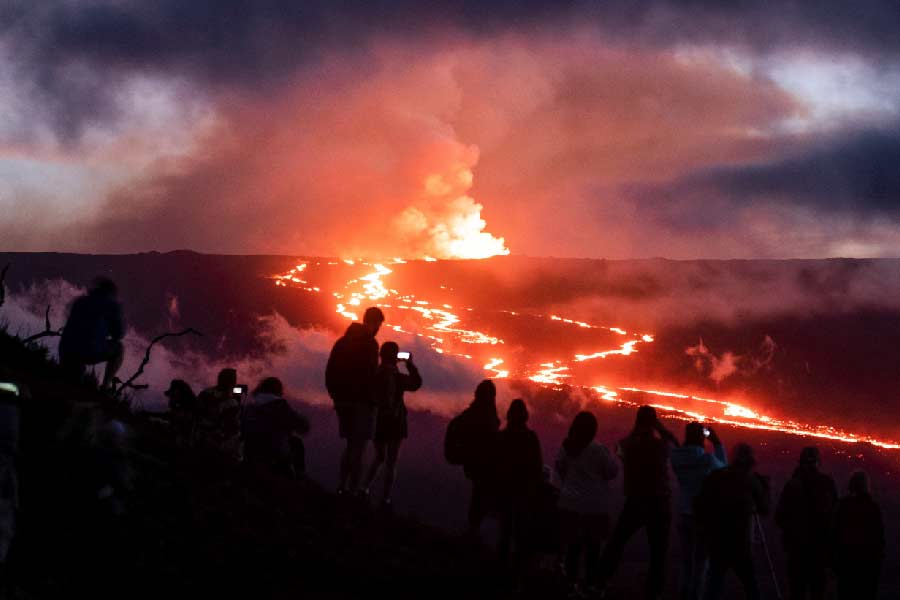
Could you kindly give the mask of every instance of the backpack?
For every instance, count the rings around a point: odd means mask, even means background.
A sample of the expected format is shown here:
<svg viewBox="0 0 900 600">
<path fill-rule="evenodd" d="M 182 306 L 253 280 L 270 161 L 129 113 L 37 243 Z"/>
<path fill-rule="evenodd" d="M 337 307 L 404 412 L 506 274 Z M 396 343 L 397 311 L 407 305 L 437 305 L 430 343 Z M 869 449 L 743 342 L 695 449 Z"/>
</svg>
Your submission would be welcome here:
<svg viewBox="0 0 900 600">
<path fill-rule="evenodd" d="M 465 413 L 461 413 L 452 419 L 448 424 L 444 440 L 444 455 L 447 462 L 452 465 L 463 465 L 468 457 L 468 451 L 466 441 L 466 432 Z"/>
</svg>

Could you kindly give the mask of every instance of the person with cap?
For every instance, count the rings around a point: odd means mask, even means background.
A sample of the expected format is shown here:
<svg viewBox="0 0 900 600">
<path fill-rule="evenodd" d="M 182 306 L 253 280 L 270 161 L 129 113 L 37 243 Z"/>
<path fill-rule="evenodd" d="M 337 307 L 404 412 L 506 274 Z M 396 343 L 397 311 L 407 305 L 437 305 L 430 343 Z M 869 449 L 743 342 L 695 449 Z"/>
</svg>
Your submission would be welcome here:
<svg viewBox="0 0 900 600">
<path fill-rule="evenodd" d="M 836 511 L 833 530 L 834 554 L 834 569 L 837 579 L 838 596 L 840 600 L 875 600 L 878 595 L 879 581 L 885 556 L 885 530 L 880 507 L 871 495 L 868 475 L 862 471 L 855 471 L 851 476 L 848 487 L 849 494 L 839 500 Z"/>
<path fill-rule="evenodd" d="M 669 464 L 670 448 L 679 446 L 676 437 L 663 426 L 653 406 L 646 405 L 639 407 L 631 434 L 619 442 L 617 450 L 623 464 L 625 504 L 618 518 L 609 542 L 605 548 L 600 563 L 598 588 L 602 591 L 617 569 L 628 541 L 642 528 L 646 529 L 650 547 L 650 563 L 644 591 L 645 598 L 658 598 L 664 589 L 667 555 L 671 525 L 671 489 L 669 481 Z"/>
<path fill-rule="evenodd" d="M 423 381 L 418 369 L 414 363 L 411 354 L 403 360 L 407 373 L 402 373 L 398 367 L 398 357 L 399 347 L 396 342 L 389 341 L 382 344 L 380 351 L 381 362 L 376 375 L 377 420 L 374 439 L 375 455 L 364 485 L 365 493 L 369 494 L 370 487 L 378 476 L 382 466 L 385 465 L 385 477 L 381 505 L 386 511 L 390 511 L 392 506 L 391 494 L 396 476 L 399 451 L 402 443 L 408 436 L 407 410 L 404 398 L 405 392 L 414 392 L 421 388 Z"/>
<path fill-rule="evenodd" d="M 170 410 L 172 426 L 175 434 L 176 444 L 181 447 L 190 447 L 193 442 L 194 430 L 197 424 L 198 414 L 198 401 L 193 391 L 188 383 L 180 379 L 173 379 L 170 383 L 169 389 L 164 394 L 168 399 L 168 405 Z"/>
<path fill-rule="evenodd" d="M 693 501 L 699 492 L 704 480 L 711 472 L 725 467 L 727 463 L 725 448 L 714 429 L 695 421 L 685 425 L 685 440 L 682 446 L 673 449 L 671 453 L 671 464 L 679 484 L 678 508 L 679 516 L 677 525 L 682 551 L 682 561 L 680 573 L 680 599 L 685 600 L 698 600 L 705 574 L 707 563 L 706 549 L 698 532 L 696 521 L 693 514 Z M 704 447 L 708 439 L 714 452 L 708 453 Z"/>
<path fill-rule="evenodd" d="M 770 506 L 768 479 L 753 471 L 756 461 L 752 447 L 744 443 L 735 445 L 731 465 L 712 472 L 706 477 L 694 502 L 693 513 L 705 542 L 709 559 L 708 573 L 704 598 L 708 600 L 717 600 L 723 597 L 725 577 L 729 570 L 733 570 L 743 586 L 746 596 L 750 600 L 758 600 L 760 596 L 759 584 L 756 577 L 752 552 L 752 532 L 754 519 L 768 514 Z"/>
<path fill-rule="evenodd" d="M 376 375 L 378 367 L 379 347 L 375 337 L 385 319 L 383 312 L 378 307 L 370 307 L 365 311 L 362 323 L 355 322 L 349 325 L 344 335 L 336 341 L 330 353 L 325 370 L 325 381 L 327 392 L 333 401 L 338 420 L 339 435 L 347 442 L 340 461 L 338 477 L 338 494 L 357 491 L 362 472 L 363 457 L 368 443 L 374 436 L 377 412 L 376 403 Z"/>
<path fill-rule="evenodd" d="M 121 305 L 117 299 L 117 287 L 113 281 L 104 277 L 97 277 L 87 295 L 77 298 L 72 304 L 68 318 L 62 332 L 59 347 L 60 364 L 73 377 L 82 377 L 87 366 L 106 362 L 102 385 L 103 389 L 110 390 L 115 375 L 121 366 L 124 359 L 124 348 L 122 341 L 125 331 Z"/>
<path fill-rule="evenodd" d="M 827 580 L 827 569 L 829 561 L 829 533 L 838 497 L 836 484 L 833 478 L 819 470 L 820 462 L 820 453 L 817 447 L 806 447 L 801 452 L 798 465 L 780 495 L 775 513 L 775 520 L 782 532 L 782 542 L 788 558 L 787 563 L 789 589 L 792 600 L 818 600 L 824 597 Z"/>
<path fill-rule="evenodd" d="M 237 371 L 232 368 L 224 368 L 218 373 L 216 385 L 202 391 L 198 397 L 198 406 L 200 417 L 199 427 L 207 445 L 212 446 L 235 460 L 241 460 L 242 456 L 240 433 L 240 395 L 235 392 L 237 386 Z"/>
</svg>

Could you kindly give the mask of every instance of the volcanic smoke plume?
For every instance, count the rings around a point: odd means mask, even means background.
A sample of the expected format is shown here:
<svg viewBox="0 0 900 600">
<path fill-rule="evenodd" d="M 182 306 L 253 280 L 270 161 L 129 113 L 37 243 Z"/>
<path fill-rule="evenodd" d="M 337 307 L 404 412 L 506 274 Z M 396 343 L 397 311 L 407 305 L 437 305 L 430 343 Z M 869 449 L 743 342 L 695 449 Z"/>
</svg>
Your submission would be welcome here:
<svg viewBox="0 0 900 600">
<path fill-rule="evenodd" d="M 497 238 L 484 230 L 486 223 L 481 217 L 482 205 L 477 203 L 467 194 L 473 183 L 473 168 L 478 158 L 478 147 L 456 144 L 459 158 L 446 172 L 429 174 L 424 182 L 424 190 L 420 201 L 404 210 L 393 224 L 405 246 L 413 249 L 414 257 L 454 258 L 471 259 L 510 254 L 503 238 Z"/>
</svg>

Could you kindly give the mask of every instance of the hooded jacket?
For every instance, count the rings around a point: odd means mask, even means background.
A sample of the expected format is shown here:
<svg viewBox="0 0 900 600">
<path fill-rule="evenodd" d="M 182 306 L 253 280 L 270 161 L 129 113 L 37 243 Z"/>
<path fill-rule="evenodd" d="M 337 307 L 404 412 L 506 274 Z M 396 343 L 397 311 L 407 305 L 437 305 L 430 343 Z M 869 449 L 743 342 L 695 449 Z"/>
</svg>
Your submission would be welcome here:
<svg viewBox="0 0 900 600">
<path fill-rule="evenodd" d="M 326 388 L 335 405 L 346 404 L 362 404 L 375 405 L 375 378 L 378 366 L 378 343 L 362 323 L 352 323 L 341 338 L 334 344 L 327 363 L 325 377 Z"/>
<path fill-rule="evenodd" d="M 685 445 L 671 450 L 671 463 L 679 484 L 679 493 L 678 506 L 680 514 L 689 515 L 693 513 L 693 500 L 699 493 L 704 480 L 712 472 L 727 466 L 727 461 L 724 447 L 721 443 L 714 446 L 714 454 L 709 454 L 702 447 L 694 445 Z"/>
</svg>

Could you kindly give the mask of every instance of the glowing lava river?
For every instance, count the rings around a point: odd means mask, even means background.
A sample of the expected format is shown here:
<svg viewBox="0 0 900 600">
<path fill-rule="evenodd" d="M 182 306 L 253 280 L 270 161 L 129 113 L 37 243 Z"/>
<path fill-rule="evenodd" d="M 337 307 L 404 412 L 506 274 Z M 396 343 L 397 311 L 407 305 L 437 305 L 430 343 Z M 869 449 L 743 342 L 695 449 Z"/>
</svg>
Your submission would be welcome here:
<svg viewBox="0 0 900 600">
<path fill-rule="evenodd" d="M 744 428 L 777 432 L 849 443 L 866 443 L 886 449 L 900 449 L 900 441 L 878 439 L 825 424 L 815 424 L 763 414 L 747 405 L 747 401 L 704 397 L 654 386 L 612 384 L 597 380 L 601 377 L 591 373 L 587 366 L 611 358 L 626 360 L 654 341 L 654 334 L 645 331 L 635 332 L 625 327 L 584 322 L 559 314 L 542 314 L 519 312 L 498 307 L 478 308 L 456 304 L 453 286 L 410 282 L 405 286 L 393 283 L 398 269 L 408 262 L 395 258 L 393 262 L 373 263 L 362 261 L 300 261 L 287 273 L 272 276 L 276 285 L 331 297 L 337 314 L 347 320 L 358 320 L 366 306 L 376 305 L 384 309 L 388 317 L 386 327 L 400 333 L 417 337 L 435 353 L 470 360 L 483 368 L 486 377 L 526 380 L 551 388 L 575 387 L 598 401 L 634 406 L 650 403 L 672 418 L 720 423 Z M 557 343 L 534 344 L 545 349 L 572 346 L 572 351 L 552 357 L 522 348 L 528 344 L 510 343 L 507 333 L 524 331 L 527 336 L 536 330 L 549 331 Z M 409 288 L 429 294 L 427 299 L 414 294 Z M 392 285 L 406 287 L 407 291 L 396 290 Z"/>
</svg>

